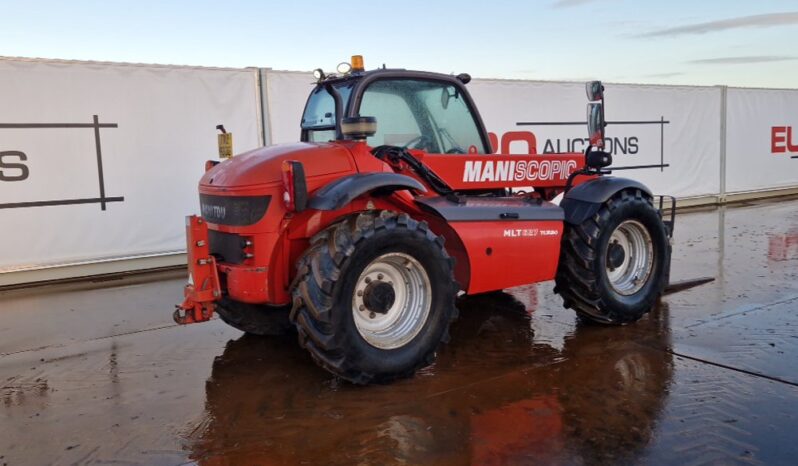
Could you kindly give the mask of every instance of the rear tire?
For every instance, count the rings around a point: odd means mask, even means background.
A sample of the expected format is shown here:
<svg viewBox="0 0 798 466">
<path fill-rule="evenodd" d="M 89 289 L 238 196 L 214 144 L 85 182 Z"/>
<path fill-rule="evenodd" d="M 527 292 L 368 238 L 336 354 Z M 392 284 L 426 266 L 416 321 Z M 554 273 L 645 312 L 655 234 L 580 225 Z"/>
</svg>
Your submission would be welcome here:
<svg viewBox="0 0 798 466">
<path fill-rule="evenodd" d="M 604 203 L 596 214 L 579 225 L 566 225 L 563 237 L 555 291 L 563 297 L 564 307 L 574 309 L 580 316 L 592 321 L 607 324 L 625 324 L 637 321 L 651 310 L 667 284 L 670 250 L 669 240 L 661 217 L 653 206 L 651 197 L 639 190 L 623 190 Z"/>
<path fill-rule="evenodd" d="M 232 300 L 224 297 L 216 304 L 215 311 L 222 321 L 235 328 L 249 334 L 261 336 L 275 336 L 287 334 L 293 330 L 293 326 L 289 320 L 290 306 L 277 307 L 264 305 L 255 305 Z"/>
<path fill-rule="evenodd" d="M 442 341 L 448 341 L 449 324 L 456 316 L 455 300 L 457 289 L 453 274 L 453 261 L 443 247 L 443 238 L 432 233 L 425 222 L 418 222 L 407 215 L 383 211 L 357 214 L 331 226 L 316 235 L 298 263 L 298 275 L 293 291 L 295 307 L 290 317 L 298 329 L 300 345 L 307 349 L 318 364 L 334 374 L 356 384 L 381 383 L 411 376 L 419 369 L 433 363 L 437 349 Z"/>
</svg>

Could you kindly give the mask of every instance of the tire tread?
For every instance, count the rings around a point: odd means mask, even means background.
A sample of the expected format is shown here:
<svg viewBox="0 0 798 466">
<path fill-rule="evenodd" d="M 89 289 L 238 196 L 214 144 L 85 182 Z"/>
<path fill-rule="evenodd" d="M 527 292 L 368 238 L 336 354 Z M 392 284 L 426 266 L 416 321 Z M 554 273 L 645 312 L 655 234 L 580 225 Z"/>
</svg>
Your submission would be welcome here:
<svg viewBox="0 0 798 466">
<path fill-rule="evenodd" d="M 419 222 L 406 214 L 387 211 L 370 211 L 353 215 L 330 226 L 313 237 L 310 245 L 297 263 L 298 274 L 292 292 L 297 307 L 291 317 L 298 330 L 300 345 L 308 350 L 316 363 L 336 375 L 357 384 L 381 383 L 412 376 L 417 370 L 434 362 L 437 346 L 420 355 L 415 365 L 402 373 L 370 373 L 361 371 L 356 361 L 346 357 L 344 349 L 345 339 L 340 335 L 335 335 L 330 324 L 334 303 L 333 293 L 337 282 L 342 279 L 342 268 L 360 244 L 381 230 L 403 229 L 418 232 L 439 249 L 444 258 L 452 283 L 454 283 L 453 262 L 443 247 L 443 241 L 429 229 L 426 222 Z M 448 341 L 448 325 L 458 316 L 453 298 L 449 308 L 442 311 L 450 316 L 440 341 Z"/>
<path fill-rule="evenodd" d="M 624 206 L 634 204 L 635 209 L 653 209 L 653 199 L 639 189 L 621 191 L 612 197 L 590 218 L 578 225 L 566 225 L 561 246 L 560 261 L 555 280 L 555 292 L 562 296 L 564 307 L 573 309 L 581 316 L 595 322 L 610 324 L 626 324 L 638 320 L 646 311 L 641 314 L 621 312 L 613 307 L 601 290 L 595 270 L 596 262 L 599 258 L 599 237 L 613 217 L 613 212 Z M 644 307 L 649 310 L 662 293 L 666 285 L 665 280 L 661 280 L 656 291 L 648 296 Z"/>
</svg>

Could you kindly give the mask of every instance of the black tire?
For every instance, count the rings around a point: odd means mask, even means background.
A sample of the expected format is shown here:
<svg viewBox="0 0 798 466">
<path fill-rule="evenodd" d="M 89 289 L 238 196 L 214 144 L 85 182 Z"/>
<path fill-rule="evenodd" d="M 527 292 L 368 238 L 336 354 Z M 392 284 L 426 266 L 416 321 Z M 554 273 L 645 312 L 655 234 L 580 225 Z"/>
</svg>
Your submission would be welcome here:
<svg viewBox="0 0 798 466">
<path fill-rule="evenodd" d="M 650 197 L 642 191 L 629 189 L 619 192 L 603 204 L 596 214 L 579 225 L 566 224 L 563 236 L 560 258 L 556 279 L 555 291 L 562 296 L 564 308 L 573 308 L 580 316 L 592 321 L 607 324 L 625 324 L 637 321 L 651 310 L 667 284 L 670 253 L 670 245 L 663 222 Z M 636 221 L 645 228 L 651 240 L 653 264 L 648 277 L 640 289 L 632 294 L 624 295 L 614 290 L 608 277 L 607 266 L 610 237 L 619 225 L 628 220 Z"/>
<path fill-rule="evenodd" d="M 455 301 L 458 288 L 453 277 L 453 261 L 444 249 L 443 239 L 430 231 L 426 222 L 418 222 L 407 215 L 384 211 L 357 214 L 331 226 L 316 235 L 298 263 L 298 274 L 293 291 L 295 307 L 290 317 L 298 329 L 300 345 L 307 349 L 318 364 L 334 374 L 356 384 L 383 383 L 411 376 L 419 369 L 432 363 L 441 342 L 449 341 L 449 325 L 457 316 Z M 425 323 L 411 340 L 396 348 L 384 349 L 370 344 L 359 332 L 353 315 L 352 304 L 356 283 L 362 272 L 377 258 L 390 253 L 406 254 L 416 260 L 428 276 L 431 292 L 429 313 Z"/>
<path fill-rule="evenodd" d="M 292 332 L 294 328 L 293 324 L 289 321 L 290 306 L 283 306 L 279 307 L 249 304 L 223 298 L 216 304 L 215 311 L 224 322 L 237 329 L 253 335 L 264 336 L 273 336 L 284 335 Z"/>
</svg>

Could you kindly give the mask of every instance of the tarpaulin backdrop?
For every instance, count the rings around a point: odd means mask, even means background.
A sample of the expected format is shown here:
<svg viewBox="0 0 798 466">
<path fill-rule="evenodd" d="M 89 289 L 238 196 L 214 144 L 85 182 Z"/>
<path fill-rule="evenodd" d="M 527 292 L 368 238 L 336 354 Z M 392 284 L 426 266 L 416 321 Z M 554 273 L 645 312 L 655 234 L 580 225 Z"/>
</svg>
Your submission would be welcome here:
<svg viewBox="0 0 798 466">
<path fill-rule="evenodd" d="M 0 165 L 0 273 L 54 265 L 177 252 L 185 249 L 184 216 L 198 211 L 197 183 L 207 159 L 216 157 L 216 125 L 221 123 L 234 134 L 235 151 L 242 151 L 259 146 L 259 103 L 256 70 L 241 70 L 2 59 L 0 63 Z"/>
<path fill-rule="evenodd" d="M 299 120 L 313 81 L 311 73 L 250 69 L 224 69 L 70 62 L 0 58 L 0 273 L 119 259 L 174 254 L 184 251 L 184 215 L 197 212 L 197 185 L 205 160 L 216 157 L 216 125 L 221 123 L 234 134 L 234 151 L 241 152 L 258 146 L 262 140 L 278 143 L 297 141 L 300 133 Z M 727 193 L 798 186 L 798 120 L 798 91 L 607 84 L 607 148 L 615 155 L 614 167 L 655 166 L 614 173 L 643 181 L 657 193 L 686 197 L 721 195 L 725 140 L 728 156 L 725 181 Z M 503 148 L 511 153 L 580 151 L 585 148 L 585 95 L 582 83 L 474 79 L 468 86 L 499 151 Z"/>
<path fill-rule="evenodd" d="M 798 90 L 781 90 L 729 88 L 727 92 L 727 125 L 726 164 L 727 184 L 726 189 L 728 193 L 765 190 L 775 188 L 792 187 L 798 185 Z"/>
</svg>

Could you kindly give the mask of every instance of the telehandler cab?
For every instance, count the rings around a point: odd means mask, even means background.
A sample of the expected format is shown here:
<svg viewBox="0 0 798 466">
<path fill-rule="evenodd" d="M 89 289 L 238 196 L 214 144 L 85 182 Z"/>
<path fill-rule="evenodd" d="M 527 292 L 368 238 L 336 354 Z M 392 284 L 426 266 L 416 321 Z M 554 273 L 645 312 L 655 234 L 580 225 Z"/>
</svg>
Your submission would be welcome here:
<svg viewBox="0 0 798 466">
<path fill-rule="evenodd" d="M 590 147 L 583 153 L 515 155 L 494 154 L 492 143 L 466 87 L 471 77 L 392 69 L 365 70 L 359 55 L 330 75 L 316 69 L 316 85 L 308 98 L 301 123 L 301 142 L 256 149 L 220 163 L 209 161 L 199 185 L 201 216 L 187 216 L 189 283 L 173 318 L 182 324 L 209 320 L 214 311 L 231 326 L 252 334 L 273 334 L 296 328 L 300 342 L 318 364 L 338 376 L 358 384 L 385 382 L 408 376 L 433 362 L 438 346 L 449 339 L 449 325 L 457 316 L 457 294 L 477 294 L 554 279 L 564 305 L 588 320 L 606 324 L 634 323 L 650 310 L 668 282 L 674 209 L 668 221 L 663 221 L 662 202 L 638 181 L 608 176 L 612 157 L 602 150 L 604 138 L 603 86 L 598 82 L 587 83 Z"/>
</svg>

